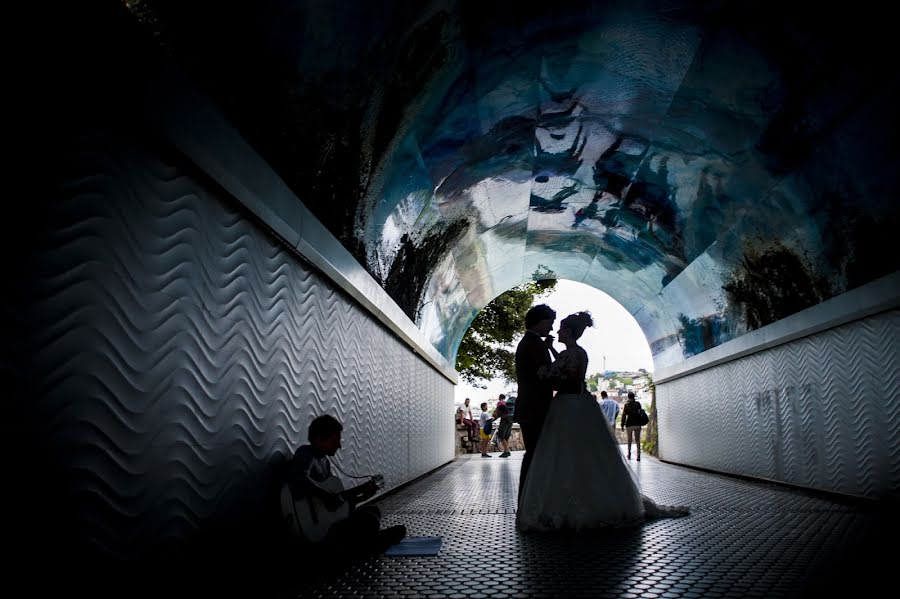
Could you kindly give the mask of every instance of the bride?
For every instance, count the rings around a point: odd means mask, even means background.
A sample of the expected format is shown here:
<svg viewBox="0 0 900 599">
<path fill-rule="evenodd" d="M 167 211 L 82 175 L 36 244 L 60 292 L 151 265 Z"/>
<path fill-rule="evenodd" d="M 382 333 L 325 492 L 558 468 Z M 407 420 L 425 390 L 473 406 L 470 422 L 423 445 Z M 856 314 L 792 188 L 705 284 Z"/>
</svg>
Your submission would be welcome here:
<svg viewBox="0 0 900 599">
<path fill-rule="evenodd" d="M 598 528 L 636 525 L 650 518 L 683 516 L 688 513 L 687 508 L 662 506 L 642 496 L 629 468 L 623 459 L 612 431 L 595 398 L 587 393 L 584 384 L 588 361 L 587 352 L 576 343 L 586 328 L 594 324 L 588 312 L 579 312 L 562 319 L 557 340 L 566 346 L 566 350 L 558 354 L 555 362 L 539 375 L 551 380 L 557 392 L 551 404 L 521 497 L 517 518 L 519 529 L 527 531 L 589 530 Z"/>
</svg>

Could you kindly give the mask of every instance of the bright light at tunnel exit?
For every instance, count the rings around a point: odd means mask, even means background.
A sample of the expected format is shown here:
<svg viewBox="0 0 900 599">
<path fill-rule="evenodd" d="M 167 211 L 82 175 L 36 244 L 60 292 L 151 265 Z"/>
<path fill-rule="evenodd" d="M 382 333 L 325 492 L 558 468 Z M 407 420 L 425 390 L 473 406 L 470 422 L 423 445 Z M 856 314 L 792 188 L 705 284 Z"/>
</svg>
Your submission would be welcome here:
<svg viewBox="0 0 900 599">
<path fill-rule="evenodd" d="M 642 368 L 653 373 L 653 361 L 649 345 L 634 317 L 618 302 L 605 293 L 587 285 L 569 280 L 559 280 L 553 292 L 545 296 L 536 299 L 534 303 L 546 303 L 558 313 L 552 334 L 557 338 L 559 324 L 564 317 L 577 311 L 586 310 L 592 314 L 594 326 L 586 329 L 578 343 L 587 351 L 589 359 L 588 374 L 602 372 L 605 356 L 607 371 L 636 371 Z M 476 406 L 481 401 L 496 398 L 498 394 L 515 389 L 515 383 L 508 383 L 499 378 L 488 382 L 485 389 L 475 388 L 461 380 L 455 391 L 455 403 L 460 403 L 468 396 Z M 557 342 L 557 350 L 562 351 L 565 347 Z"/>
</svg>

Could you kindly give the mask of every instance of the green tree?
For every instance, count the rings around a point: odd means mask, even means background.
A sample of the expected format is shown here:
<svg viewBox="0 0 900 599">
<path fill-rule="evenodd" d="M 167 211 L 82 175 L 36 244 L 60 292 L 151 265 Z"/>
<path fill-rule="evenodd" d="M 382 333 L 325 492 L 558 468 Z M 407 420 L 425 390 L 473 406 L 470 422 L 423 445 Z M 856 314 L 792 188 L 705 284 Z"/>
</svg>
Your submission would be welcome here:
<svg viewBox="0 0 900 599">
<path fill-rule="evenodd" d="M 651 455 L 658 457 L 658 423 L 656 409 L 656 387 L 651 374 L 647 374 L 649 382 L 648 387 L 651 393 L 651 402 L 647 411 L 650 418 L 642 443 L 643 451 Z"/>
<path fill-rule="evenodd" d="M 497 297 L 480 311 L 465 334 L 460 344 L 456 360 L 456 368 L 462 378 L 471 385 L 484 386 L 482 381 L 489 381 L 499 376 L 510 382 L 515 381 L 515 357 L 512 343 L 524 333 L 524 323 L 525 315 L 537 298 L 546 295 L 556 287 L 556 279 L 548 277 L 549 271 L 538 271 L 535 275 L 536 280 L 514 288 Z"/>
<path fill-rule="evenodd" d="M 594 392 L 598 391 L 600 385 L 600 381 L 604 376 L 600 373 L 596 373 L 586 376 L 586 382 L 589 391 Z"/>
</svg>

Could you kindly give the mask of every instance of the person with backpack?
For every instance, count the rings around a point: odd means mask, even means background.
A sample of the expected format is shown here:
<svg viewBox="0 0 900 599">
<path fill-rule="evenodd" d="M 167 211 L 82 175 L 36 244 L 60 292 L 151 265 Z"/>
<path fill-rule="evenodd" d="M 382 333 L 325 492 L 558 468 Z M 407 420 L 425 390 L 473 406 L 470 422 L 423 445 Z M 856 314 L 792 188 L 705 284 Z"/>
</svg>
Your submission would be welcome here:
<svg viewBox="0 0 900 599">
<path fill-rule="evenodd" d="M 636 458 L 639 462 L 641 458 L 641 427 L 649 423 L 649 419 L 640 404 L 635 398 L 634 392 L 629 392 L 627 396 L 628 398 L 623 407 L 621 421 L 621 428 L 626 431 L 627 447 L 627 459 L 631 460 L 631 445 L 633 437 L 636 445 Z"/>
</svg>

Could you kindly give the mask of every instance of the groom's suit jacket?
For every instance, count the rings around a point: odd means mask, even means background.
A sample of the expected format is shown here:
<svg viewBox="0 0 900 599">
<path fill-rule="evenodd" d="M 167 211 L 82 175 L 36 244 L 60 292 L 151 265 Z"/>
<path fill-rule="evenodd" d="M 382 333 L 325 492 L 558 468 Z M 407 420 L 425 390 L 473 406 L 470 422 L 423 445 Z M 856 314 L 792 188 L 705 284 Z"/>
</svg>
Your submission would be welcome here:
<svg viewBox="0 0 900 599">
<path fill-rule="evenodd" d="M 515 414 L 517 422 L 541 426 L 549 408 L 553 393 L 551 383 L 538 377 L 538 371 L 541 366 L 548 366 L 552 363 L 549 350 L 540 336 L 533 332 L 527 330 L 516 349 L 516 374 L 518 386 Z"/>
</svg>

